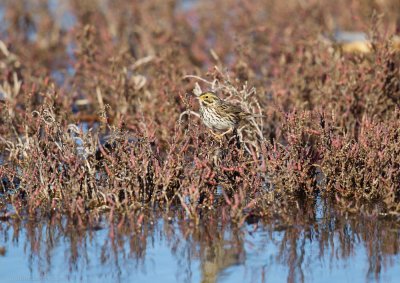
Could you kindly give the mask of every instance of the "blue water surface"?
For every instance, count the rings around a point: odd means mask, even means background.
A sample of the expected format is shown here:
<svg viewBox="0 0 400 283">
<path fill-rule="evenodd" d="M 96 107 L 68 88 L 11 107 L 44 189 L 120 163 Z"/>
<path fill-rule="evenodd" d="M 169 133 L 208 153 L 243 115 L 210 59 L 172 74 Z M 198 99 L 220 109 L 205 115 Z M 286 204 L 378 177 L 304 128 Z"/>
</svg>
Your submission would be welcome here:
<svg viewBox="0 0 400 283">
<path fill-rule="evenodd" d="M 307 232 L 303 227 L 289 226 L 283 229 L 276 229 L 271 227 L 259 227 L 254 231 L 254 225 L 246 225 L 238 230 L 227 230 L 220 234 L 223 238 L 219 238 L 207 243 L 198 242 L 192 236 L 183 234 L 177 223 L 168 224 L 168 230 L 164 220 L 160 219 L 154 226 L 154 230 L 141 243 L 146 245 L 141 256 L 132 252 L 132 245 L 138 242 L 134 235 L 122 237 L 118 240 L 111 240 L 108 227 L 99 230 L 83 232 L 79 238 L 45 224 L 33 229 L 34 233 L 29 236 L 26 229 L 16 230 L 4 221 L 1 225 L 1 236 L 0 245 L 6 248 L 5 256 L 0 256 L 0 275 L 3 282 L 161 282 L 226 282 L 399 282 L 400 274 L 400 254 L 386 255 L 381 254 L 385 262 L 379 274 L 370 271 L 375 267 L 368 255 L 366 243 L 350 233 L 347 239 L 340 236 L 340 232 L 332 231 L 331 240 L 323 243 L 323 249 L 317 232 Z M 352 245 L 348 255 L 342 245 Z M 290 233 L 295 233 L 297 238 L 289 241 Z M 398 235 L 400 231 L 390 231 Z M 49 241 L 49 234 L 54 238 Z M 58 230 L 49 233 L 50 229 Z M 118 249 L 112 246 L 118 244 Z"/>
</svg>

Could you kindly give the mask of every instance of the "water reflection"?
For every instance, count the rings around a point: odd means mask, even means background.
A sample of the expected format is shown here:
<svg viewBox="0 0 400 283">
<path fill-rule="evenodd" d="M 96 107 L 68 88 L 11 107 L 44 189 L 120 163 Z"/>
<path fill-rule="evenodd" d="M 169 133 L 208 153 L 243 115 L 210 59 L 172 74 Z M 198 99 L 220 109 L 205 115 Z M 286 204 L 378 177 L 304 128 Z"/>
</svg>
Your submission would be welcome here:
<svg viewBox="0 0 400 283">
<path fill-rule="evenodd" d="M 33 280 L 90 281 L 124 281 L 131 278 L 138 282 L 153 282 L 162 278 L 164 282 L 342 282 L 351 281 L 357 282 L 374 281 L 394 282 L 400 275 L 398 268 L 400 260 L 399 253 L 400 231 L 398 221 L 374 217 L 356 217 L 341 215 L 324 207 L 321 217 L 312 209 L 308 211 L 299 211 L 291 216 L 267 223 L 246 225 L 240 229 L 221 223 L 215 215 L 208 217 L 202 225 L 196 227 L 190 222 L 182 220 L 182 215 L 145 217 L 140 213 L 121 218 L 110 226 L 107 219 L 102 216 L 95 218 L 62 218 L 56 215 L 51 216 L 45 221 L 20 221 L 11 217 L 2 217 L 0 228 L 1 236 L 0 245 L 5 252 L 0 259 L 8 263 L 0 265 L 0 273 L 5 281 L 15 280 L 16 273 L 22 278 Z"/>
<path fill-rule="evenodd" d="M 207 225 L 203 225 L 195 229 L 190 229 L 188 235 L 184 240 L 191 244 L 187 245 L 188 253 L 193 254 L 193 258 L 200 261 L 200 266 L 199 271 L 201 275 L 201 282 L 208 283 L 217 282 L 217 279 L 224 276 L 229 268 L 232 268 L 244 264 L 245 260 L 245 249 L 244 251 L 245 233 L 241 229 L 229 228 L 219 225 L 215 222 L 210 221 Z M 183 226 L 181 226 L 182 233 L 187 229 Z"/>
</svg>

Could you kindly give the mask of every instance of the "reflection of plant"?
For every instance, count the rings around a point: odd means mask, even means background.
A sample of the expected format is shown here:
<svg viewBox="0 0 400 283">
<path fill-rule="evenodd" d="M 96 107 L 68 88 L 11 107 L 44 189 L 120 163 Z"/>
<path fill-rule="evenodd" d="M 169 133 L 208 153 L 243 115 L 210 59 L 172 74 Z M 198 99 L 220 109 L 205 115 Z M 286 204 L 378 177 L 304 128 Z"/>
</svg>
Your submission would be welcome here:
<svg viewBox="0 0 400 283">
<path fill-rule="evenodd" d="M 396 16 L 391 9 L 400 5 L 394 0 L 379 4 L 379 10 L 388 12 L 386 18 L 373 17 L 369 52 L 365 54 L 345 54 L 328 42 L 321 40 L 321 33 L 333 32 L 332 22 L 354 29 L 363 29 L 370 21 L 371 4 L 366 1 L 351 10 L 359 15 L 359 21 L 353 21 L 346 2 L 318 4 L 289 1 L 283 5 L 264 0 L 256 0 L 244 5 L 232 5 L 235 1 L 200 1 L 188 11 L 181 10 L 172 1 L 121 1 L 104 9 L 104 1 L 82 1 L 70 0 L 57 8 L 60 15 L 73 15 L 73 23 L 65 26 L 48 6 L 29 1 L 3 2 L 5 26 L 0 27 L 0 106 L 1 192 L 22 214 L 25 207 L 30 214 L 52 210 L 79 217 L 111 211 L 114 216 L 149 207 L 167 211 L 180 209 L 198 224 L 205 212 L 220 211 L 224 219 L 240 224 L 251 215 L 271 216 L 286 211 L 291 201 L 333 197 L 350 211 L 368 210 L 362 202 L 380 202 L 379 213 L 399 215 L 399 131 L 399 55 L 383 27 L 392 28 Z M 190 116 L 178 123 L 181 113 L 197 112 L 199 105 L 187 94 L 193 90 L 196 95 L 201 90 L 214 90 L 228 101 L 240 105 L 245 111 L 266 116 L 239 133 L 239 141 L 227 136 L 221 144 L 214 141 L 198 121 Z M 346 7 L 340 15 L 333 12 L 342 7 Z"/>
<path fill-rule="evenodd" d="M 82 218 L 77 215 L 61 217 L 53 212 L 48 220 L 39 215 L 27 221 L 8 216 L 2 215 L 0 226 L 0 237 L 7 248 L 11 240 L 16 244 L 23 245 L 32 270 L 36 270 L 44 276 L 51 273 L 54 267 L 51 263 L 61 255 L 64 259 L 64 263 L 73 276 L 78 275 L 84 270 L 95 268 L 98 276 L 108 276 L 103 272 L 111 272 L 113 276 L 120 276 L 122 266 L 130 266 L 129 270 L 122 270 L 122 276 L 128 272 L 140 272 L 152 258 L 147 251 L 156 243 L 166 243 L 180 263 L 177 277 L 190 279 L 193 275 L 193 265 L 199 259 L 202 277 L 210 280 L 217 277 L 226 269 L 245 262 L 249 256 L 271 254 L 270 245 L 275 245 L 278 249 L 266 262 L 262 261 L 262 265 L 247 266 L 252 262 L 246 262 L 245 267 L 251 269 L 253 278 L 263 278 L 265 265 L 270 268 L 280 265 L 287 267 L 288 271 L 287 275 L 288 281 L 308 281 L 312 269 L 321 262 L 334 263 L 340 260 L 348 260 L 365 248 L 369 266 L 367 276 L 379 276 L 381 268 L 396 264 L 390 258 L 397 253 L 399 241 L 396 226 L 392 220 L 383 218 L 378 221 L 371 221 L 371 216 L 363 217 L 341 212 L 342 208 L 327 202 L 317 204 L 321 211 L 317 212 L 314 206 L 314 200 L 293 203 L 279 220 L 266 221 L 252 227 L 248 225 L 241 229 L 224 219 L 224 212 L 211 210 L 202 215 L 198 225 L 193 225 L 193 221 L 182 221 L 183 211 L 177 210 L 162 214 L 149 210 L 133 210 L 113 216 L 114 211 L 110 211 L 108 217 L 91 213 Z M 164 257 L 169 256 L 161 252 L 155 255 Z M 109 268 L 96 270 L 101 265 Z M 98 251 L 93 255 L 93 249 Z"/>
</svg>

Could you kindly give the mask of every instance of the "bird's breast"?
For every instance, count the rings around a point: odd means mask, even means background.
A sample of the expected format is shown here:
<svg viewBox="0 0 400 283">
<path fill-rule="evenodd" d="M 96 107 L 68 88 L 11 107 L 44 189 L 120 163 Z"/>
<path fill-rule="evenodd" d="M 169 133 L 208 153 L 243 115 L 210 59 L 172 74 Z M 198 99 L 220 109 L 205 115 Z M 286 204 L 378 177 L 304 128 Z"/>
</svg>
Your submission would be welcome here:
<svg viewBox="0 0 400 283">
<path fill-rule="evenodd" d="M 225 131 L 233 127 L 234 127 L 234 123 L 231 120 L 216 112 L 215 109 L 207 107 L 203 107 L 201 108 L 200 109 L 200 113 L 203 123 L 208 127 L 215 130 L 221 131 Z"/>
</svg>

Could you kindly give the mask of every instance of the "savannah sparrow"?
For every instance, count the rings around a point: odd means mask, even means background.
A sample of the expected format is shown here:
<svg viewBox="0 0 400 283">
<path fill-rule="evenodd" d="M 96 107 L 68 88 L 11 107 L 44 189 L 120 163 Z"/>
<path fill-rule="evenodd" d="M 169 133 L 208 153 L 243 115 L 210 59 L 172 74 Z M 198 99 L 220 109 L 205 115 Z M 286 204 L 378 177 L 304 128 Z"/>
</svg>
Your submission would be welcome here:
<svg viewBox="0 0 400 283">
<path fill-rule="evenodd" d="M 236 129 L 249 123 L 249 119 L 256 116 L 243 110 L 241 107 L 220 99 L 215 93 L 211 92 L 203 92 L 198 98 L 200 105 L 200 116 L 204 124 L 213 131 L 218 131 L 223 133 L 218 135 L 214 133 L 214 135 L 220 138 Z"/>
</svg>

